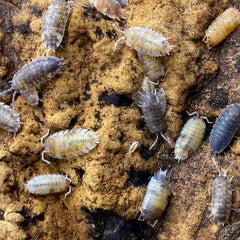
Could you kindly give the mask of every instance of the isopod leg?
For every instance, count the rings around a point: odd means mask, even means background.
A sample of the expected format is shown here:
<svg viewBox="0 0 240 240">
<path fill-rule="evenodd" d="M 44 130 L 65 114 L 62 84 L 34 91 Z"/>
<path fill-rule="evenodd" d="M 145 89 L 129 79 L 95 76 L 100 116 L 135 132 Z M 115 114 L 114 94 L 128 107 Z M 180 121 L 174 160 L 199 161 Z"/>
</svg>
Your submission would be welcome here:
<svg viewBox="0 0 240 240">
<path fill-rule="evenodd" d="M 148 221 L 147 220 L 147 224 L 151 226 L 151 227 L 155 227 L 156 223 L 157 225 L 158 220 L 158 219 L 153 222 L 155 223 L 152 223 Z"/>
<path fill-rule="evenodd" d="M 44 148 L 43 139 L 49 135 L 50 129 L 48 129 L 47 133 L 43 136 L 41 138 L 41 144 Z"/>
<path fill-rule="evenodd" d="M 195 111 L 191 113 L 189 113 L 186 109 L 186 111 L 189 116 L 196 115 L 197 115 L 198 118 L 199 116 L 199 115 L 197 111 Z"/>
<path fill-rule="evenodd" d="M 75 3 L 79 5 L 80 5 L 85 8 L 89 8 L 90 7 L 86 5 L 76 1 L 68 1 L 68 3 Z"/>
<path fill-rule="evenodd" d="M 66 173 L 66 180 L 70 181 L 68 182 L 71 183 L 72 182 L 70 178 L 68 177 L 68 173 Z"/>
<path fill-rule="evenodd" d="M 17 91 L 15 90 L 13 94 L 12 101 L 12 106 L 15 111 L 15 99 Z"/>
<path fill-rule="evenodd" d="M 150 150 L 155 146 L 158 141 L 158 135 L 157 133 L 155 141 L 153 143 L 149 149 Z"/>
<path fill-rule="evenodd" d="M 160 133 L 163 139 L 168 142 L 171 146 L 172 147 L 174 147 L 172 142 L 170 141 L 172 140 L 170 140 L 166 137 L 162 134 L 164 133 Z"/>
<path fill-rule="evenodd" d="M 207 117 L 201 117 L 201 118 L 206 120 L 208 124 L 213 124 L 215 122 L 210 122 Z"/>
<path fill-rule="evenodd" d="M 144 221 L 144 220 L 143 216 L 142 211 L 138 218 L 139 221 Z M 141 212 L 141 209 L 140 210 Z"/>
<path fill-rule="evenodd" d="M 71 193 L 71 185 L 69 185 L 69 190 L 65 195 L 65 199 L 67 196 L 67 195 Z"/>
<path fill-rule="evenodd" d="M 113 51 L 114 53 L 119 42 L 123 39 L 124 39 L 124 37 L 120 37 L 122 38 L 119 38 L 116 42 L 114 46 L 114 49 Z"/>
<path fill-rule="evenodd" d="M 9 89 L 4 91 L 0 93 L 0 96 L 5 94 L 13 90 L 12 89 L 12 88 Z"/>
<path fill-rule="evenodd" d="M 43 152 L 42 150 L 42 160 L 48 164 L 50 164 L 50 162 L 44 158 L 44 154 L 46 153 L 45 149 Z"/>
<path fill-rule="evenodd" d="M 221 172 L 216 162 L 214 157 L 212 157 L 212 160 L 214 164 L 218 171 L 219 175 L 220 176 L 221 176 Z"/>
</svg>

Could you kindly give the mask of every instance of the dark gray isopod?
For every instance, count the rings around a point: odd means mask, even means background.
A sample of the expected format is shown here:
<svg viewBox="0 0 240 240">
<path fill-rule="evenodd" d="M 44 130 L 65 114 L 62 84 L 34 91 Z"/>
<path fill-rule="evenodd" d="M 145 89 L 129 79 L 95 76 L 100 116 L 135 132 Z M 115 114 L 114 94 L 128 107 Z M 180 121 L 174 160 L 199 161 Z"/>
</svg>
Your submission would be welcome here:
<svg viewBox="0 0 240 240">
<path fill-rule="evenodd" d="M 156 139 L 155 141 L 150 148 L 150 150 L 151 150 L 158 140 L 158 134 L 160 133 L 162 137 L 172 145 L 170 141 L 162 134 L 162 132 L 165 127 L 165 117 L 166 107 L 167 105 L 165 93 L 163 89 L 162 88 L 160 89 L 156 89 L 155 93 L 149 92 L 148 92 L 142 96 L 142 104 L 141 106 L 144 120 L 150 132 L 156 135 Z"/>
<path fill-rule="evenodd" d="M 210 147 L 211 151 L 215 154 L 221 153 L 229 144 L 240 126 L 240 104 L 231 104 L 221 113 L 216 121 L 210 134 Z"/>
</svg>

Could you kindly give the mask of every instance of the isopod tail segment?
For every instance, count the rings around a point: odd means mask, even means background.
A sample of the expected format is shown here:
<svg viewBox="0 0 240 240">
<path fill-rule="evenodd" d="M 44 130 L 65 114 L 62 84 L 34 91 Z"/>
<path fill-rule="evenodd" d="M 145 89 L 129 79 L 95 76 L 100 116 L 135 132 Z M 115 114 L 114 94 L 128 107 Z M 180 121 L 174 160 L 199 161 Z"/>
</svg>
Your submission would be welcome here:
<svg viewBox="0 0 240 240">
<path fill-rule="evenodd" d="M 114 48 L 113 52 L 115 52 L 116 49 L 119 42 L 124 39 L 124 35 L 122 37 L 117 40 L 114 46 Z M 112 24 L 115 29 L 124 34 L 124 33 L 126 32 L 120 29 L 114 24 Z"/>
<path fill-rule="evenodd" d="M 41 144 L 43 148 L 44 146 L 43 139 L 49 135 L 50 129 L 48 129 L 47 133 L 43 136 L 41 138 Z M 49 161 L 44 158 L 44 154 L 46 153 L 46 150 L 43 150 L 42 153 L 42 160 L 48 164 L 51 164 L 50 161 Z"/>
<path fill-rule="evenodd" d="M 65 195 L 65 199 L 67 196 L 68 195 L 71 193 L 71 182 L 72 182 L 70 178 L 68 177 L 68 173 L 66 173 L 66 179 L 69 183 L 69 190 Z"/>
<path fill-rule="evenodd" d="M 153 223 L 149 221 L 146 221 L 147 224 L 154 228 L 157 223 L 159 220 L 160 219 L 156 219 Z M 140 212 L 141 212 L 138 218 L 139 221 L 145 221 L 143 217 L 142 208 L 140 208 Z"/>
</svg>

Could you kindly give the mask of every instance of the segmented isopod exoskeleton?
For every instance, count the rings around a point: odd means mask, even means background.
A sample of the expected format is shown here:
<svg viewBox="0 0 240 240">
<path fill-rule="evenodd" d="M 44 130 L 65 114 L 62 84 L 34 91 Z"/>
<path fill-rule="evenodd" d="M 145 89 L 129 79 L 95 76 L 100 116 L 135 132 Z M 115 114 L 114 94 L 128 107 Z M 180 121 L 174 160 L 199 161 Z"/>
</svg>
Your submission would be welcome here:
<svg viewBox="0 0 240 240">
<path fill-rule="evenodd" d="M 142 54 L 138 52 L 138 57 L 142 66 L 146 76 L 152 81 L 158 81 L 161 79 L 162 81 L 166 80 L 164 78 L 166 74 L 165 68 L 163 64 L 163 60 L 160 58 L 156 58 L 146 55 Z"/>
<path fill-rule="evenodd" d="M 14 90 L 14 92 L 12 100 L 13 105 L 13 109 L 15 109 L 15 103 L 14 105 L 15 96 L 17 91 L 23 92 L 27 92 L 32 91 L 37 85 L 42 83 L 54 77 L 56 74 L 64 64 L 60 61 L 63 60 L 56 57 L 47 56 L 43 56 L 45 57 L 40 57 L 26 64 L 20 69 L 17 72 L 13 77 L 12 82 L 11 88 L 1 93 L 0 94 L 1 95 L 6 93 L 12 90 Z"/>
<path fill-rule="evenodd" d="M 188 120 L 186 124 L 184 126 L 176 142 L 174 151 L 175 157 L 178 161 L 188 158 L 189 154 L 190 154 L 195 151 L 201 142 L 203 138 L 205 131 L 206 125 L 203 118 L 208 119 L 204 117 L 199 117 L 198 112 L 193 112 L 195 113 L 188 114 L 191 115 L 195 114 L 197 115 Z"/>
<path fill-rule="evenodd" d="M 211 151 L 215 154 L 221 153 L 229 144 L 240 126 L 240 104 L 231 104 L 220 114 L 214 125 L 210 134 L 210 140 L 209 138 Z"/>
<path fill-rule="evenodd" d="M 167 175 L 167 170 L 162 172 L 161 168 L 157 173 L 155 173 L 148 184 L 146 193 L 140 209 L 141 213 L 138 219 L 138 220 L 142 221 L 146 221 L 150 226 L 154 227 L 158 221 L 159 218 L 163 213 L 167 206 L 171 192 L 171 186 L 170 181 Z"/>
<path fill-rule="evenodd" d="M 163 89 L 163 88 L 159 89 L 156 89 L 154 93 L 150 92 L 148 92 L 142 96 L 142 104 L 141 106 L 144 120 L 150 132 L 156 135 L 156 139 L 155 141 L 150 148 L 150 150 L 151 150 L 158 140 L 158 134 L 160 133 L 163 138 L 172 146 L 172 145 L 171 141 L 166 138 L 162 133 L 162 132 L 165 127 L 165 117 L 166 107 L 167 105 L 165 93 Z"/>
<path fill-rule="evenodd" d="M 115 24 L 112 25 L 119 31 L 123 33 L 123 36 L 115 42 L 114 50 L 114 52 L 116 48 L 118 43 L 123 39 L 125 39 L 127 45 L 142 54 L 151 56 L 156 57 L 164 56 L 165 55 L 169 55 L 169 53 L 174 46 L 170 45 L 168 41 L 169 38 L 166 38 L 159 33 L 150 29 L 141 27 L 133 27 L 128 29 L 124 31 L 120 30 Z"/>
<path fill-rule="evenodd" d="M 43 138 L 44 138 L 49 134 L 49 130 L 48 129 L 48 133 L 41 138 L 41 143 L 44 148 L 44 150 L 42 153 L 42 160 L 49 164 L 51 163 L 45 159 L 44 158 L 44 154 L 47 153 L 50 157 L 55 158 L 66 158 L 75 156 L 82 155 L 89 152 L 91 150 L 99 143 L 98 139 L 98 135 L 94 132 L 86 129 L 78 128 L 76 129 L 61 131 L 57 132 L 47 138 L 43 144 Z"/>
<path fill-rule="evenodd" d="M 232 202 L 232 192 L 231 181 L 233 177 L 229 180 L 227 177 L 227 173 L 230 168 L 234 163 L 236 161 L 233 161 L 230 165 L 225 171 L 223 175 L 222 175 L 220 170 L 216 163 L 214 158 L 212 158 L 213 161 L 220 175 L 216 177 L 213 183 L 212 189 L 211 208 L 211 213 L 210 217 L 212 217 L 216 220 L 223 225 L 228 219 L 231 212 Z"/>
<path fill-rule="evenodd" d="M 23 98 L 29 105 L 33 106 L 37 106 L 39 102 L 39 98 L 38 91 L 37 92 L 36 88 L 33 88 L 27 91 L 20 91 L 20 93 Z"/>
<path fill-rule="evenodd" d="M 41 33 L 42 35 L 42 40 L 44 44 L 48 49 L 48 51 L 52 50 L 54 52 L 59 46 L 62 41 L 64 35 L 66 24 L 68 20 L 71 8 L 70 7 L 69 3 L 76 3 L 82 6 L 86 6 L 85 5 L 75 1 L 61 0 L 54 0 L 50 6 L 49 6 L 44 18 L 42 25 Z"/>
<path fill-rule="evenodd" d="M 203 41 L 209 46 L 207 47 L 212 47 L 218 44 L 224 40 L 229 34 L 237 28 L 240 23 L 240 12 L 235 8 L 230 7 L 230 8 L 226 10 L 219 16 L 213 21 L 207 30 L 203 39 Z"/>
<path fill-rule="evenodd" d="M 121 19 L 125 19 L 125 18 L 122 12 L 122 8 L 126 8 L 128 5 L 128 1 L 124 0 L 89 0 L 89 2 L 95 6 L 97 10 L 98 10 L 103 14 L 113 19 L 116 19 L 120 21 Z"/>
<path fill-rule="evenodd" d="M 57 193 L 65 191 L 68 187 L 69 189 L 69 191 L 65 194 L 65 198 L 71 191 L 71 185 L 70 187 L 71 182 L 71 179 L 69 179 L 66 173 L 66 176 L 54 174 L 49 174 L 45 175 L 42 175 L 36 176 L 28 181 L 27 181 L 26 185 L 26 189 L 31 193 L 43 195 L 48 194 Z"/>
<path fill-rule="evenodd" d="M 0 102 L 0 127 L 6 130 L 14 133 L 14 136 L 18 131 L 20 127 L 21 122 L 20 121 L 19 113 L 18 113 L 13 109 L 9 106 L 5 104 L 2 102 Z"/>
</svg>

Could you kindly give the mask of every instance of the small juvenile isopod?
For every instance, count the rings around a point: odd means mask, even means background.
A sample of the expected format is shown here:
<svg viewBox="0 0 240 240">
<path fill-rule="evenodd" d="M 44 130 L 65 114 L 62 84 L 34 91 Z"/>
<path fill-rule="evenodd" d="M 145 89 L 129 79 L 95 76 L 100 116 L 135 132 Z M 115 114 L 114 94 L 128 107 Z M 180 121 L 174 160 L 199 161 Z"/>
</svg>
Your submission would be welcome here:
<svg viewBox="0 0 240 240">
<path fill-rule="evenodd" d="M 60 61 L 63 60 L 56 57 L 47 56 L 43 56 L 45 57 L 40 57 L 26 64 L 20 69 L 17 72 L 13 77 L 12 82 L 11 88 L 1 93 L 0 94 L 1 95 L 6 93 L 12 90 L 14 90 L 14 92 L 12 100 L 13 105 L 13 109 L 15 109 L 15 106 L 14 102 L 17 91 L 24 92 L 34 91 L 33 89 L 39 84 L 40 84 L 54 77 L 64 64 Z"/>
<path fill-rule="evenodd" d="M 160 79 L 163 81 L 166 74 L 165 68 L 163 64 L 163 60 L 160 58 L 156 58 L 146 55 L 142 54 L 138 52 L 138 57 L 142 66 L 146 76 L 152 81 L 159 81 Z"/>
<path fill-rule="evenodd" d="M 213 183 L 212 189 L 211 206 L 211 214 L 209 218 L 212 217 L 224 226 L 224 224 L 228 219 L 231 212 L 232 202 L 232 193 L 231 180 L 234 178 L 228 179 L 227 177 L 227 173 L 230 168 L 234 163 L 236 161 L 233 161 L 230 165 L 225 171 L 223 175 L 222 175 L 220 170 L 216 163 L 215 159 L 213 157 L 212 159 L 220 175 L 216 177 Z"/>
<path fill-rule="evenodd" d="M 146 221 L 150 226 L 154 227 L 158 221 L 159 217 L 162 215 L 168 204 L 169 198 L 171 194 L 171 186 L 170 181 L 167 175 L 167 170 L 162 172 L 161 168 L 157 173 L 155 173 L 148 184 L 146 193 L 144 197 L 140 211 L 141 213 L 138 219 L 138 220 L 142 221 Z"/>
<path fill-rule="evenodd" d="M 221 42 L 233 31 L 237 28 L 240 23 L 240 12 L 235 8 L 230 7 L 226 10 L 219 16 L 213 21 L 207 30 L 203 39 L 203 41 L 209 46 L 207 47 L 212 47 L 219 44 Z"/>
<path fill-rule="evenodd" d="M 2 102 L 0 102 L 0 127 L 6 130 L 14 133 L 14 136 L 18 131 L 20 127 L 21 122 L 20 121 L 19 113 L 18 113 L 13 109 L 9 106 L 5 104 Z"/>
<path fill-rule="evenodd" d="M 65 191 L 68 187 L 69 191 L 65 194 L 65 198 L 71 191 L 71 179 L 69 179 L 66 173 L 66 176 L 54 174 L 49 174 L 45 175 L 40 175 L 33 178 L 27 181 L 26 185 L 26 189 L 31 193 L 43 195 L 48 194 L 57 193 Z"/>
<path fill-rule="evenodd" d="M 163 88 L 159 89 L 156 89 L 154 93 L 150 92 L 148 92 L 142 95 L 142 102 L 141 106 L 144 120 L 150 132 L 156 135 L 156 139 L 155 141 L 149 149 L 150 150 L 154 147 L 158 140 L 158 134 L 160 133 L 161 136 L 172 146 L 172 145 L 171 141 L 164 136 L 162 132 L 165 127 L 165 117 L 166 107 L 167 105 L 165 93 L 163 89 Z"/>
<path fill-rule="evenodd" d="M 55 158 L 67 158 L 85 154 L 86 153 L 87 153 L 94 148 L 99 143 L 98 139 L 98 135 L 94 132 L 86 129 L 78 128 L 76 129 L 61 131 L 57 132 L 47 138 L 43 144 L 43 140 L 49 133 L 49 129 L 47 133 L 47 134 L 42 137 L 41 139 L 41 143 L 44 148 L 44 151 L 42 151 L 42 160 L 49 164 L 51 163 L 45 159 L 44 158 L 44 154 L 47 153 L 50 157 Z"/>
<path fill-rule="evenodd" d="M 240 126 L 240 104 L 231 104 L 221 113 L 213 126 L 212 130 L 210 134 L 210 140 L 209 138 L 211 151 L 215 154 L 221 153 L 229 144 Z"/>
<path fill-rule="evenodd" d="M 49 52 L 51 49 L 54 53 L 59 46 L 62 41 L 64 35 L 66 24 L 68 20 L 71 8 L 70 7 L 69 3 L 76 3 L 82 6 L 86 6 L 85 5 L 75 1 L 61 0 L 54 0 L 50 6 L 49 6 L 44 18 L 42 25 L 41 33 L 42 35 L 42 40 Z"/>
<path fill-rule="evenodd" d="M 36 88 L 33 88 L 28 91 L 20 91 L 20 93 L 23 98 L 29 105 L 33 106 L 37 106 L 39 102 L 39 98 L 38 91 L 37 92 Z"/>
<path fill-rule="evenodd" d="M 128 0 L 89 0 L 91 4 L 93 4 L 96 8 L 98 10 L 103 14 L 113 19 L 116 19 L 120 21 L 121 19 L 125 19 L 125 18 L 122 12 L 122 8 L 126 8 L 128 5 Z"/>
<path fill-rule="evenodd" d="M 140 27 L 133 27 L 128 29 L 124 31 L 120 30 L 114 23 L 113 26 L 124 35 L 115 43 L 114 50 L 115 52 L 118 43 L 123 39 L 127 42 L 126 43 L 129 47 L 134 49 L 140 53 L 140 54 L 147 55 L 154 57 L 158 57 L 162 56 L 169 55 L 169 53 L 174 46 L 170 45 L 168 41 L 169 38 L 166 38 L 159 33 L 151 29 Z"/>
<path fill-rule="evenodd" d="M 138 149 L 139 142 L 138 141 L 134 141 L 129 148 L 128 154 L 132 154 L 135 150 L 136 152 L 137 147 Z"/>
<path fill-rule="evenodd" d="M 203 138 L 205 131 L 206 125 L 204 121 L 205 118 L 209 124 L 208 118 L 203 117 L 199 117 L 198 112 L 194 112 L 188 115 L 190 116 L 195 114 L 197 115 L 188 120 L 186 124 L 184 126 L 176 142 L 174 151 L 175 157 L 178 161 L 186 159 L 189 155 L 197 149 Z"/>
</svg>

